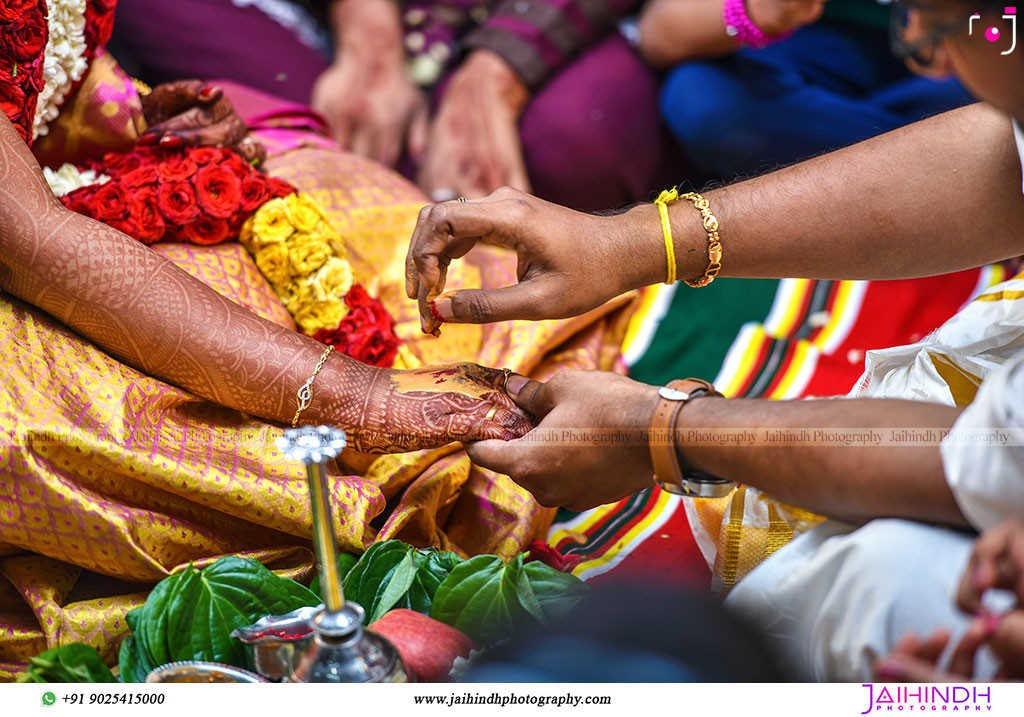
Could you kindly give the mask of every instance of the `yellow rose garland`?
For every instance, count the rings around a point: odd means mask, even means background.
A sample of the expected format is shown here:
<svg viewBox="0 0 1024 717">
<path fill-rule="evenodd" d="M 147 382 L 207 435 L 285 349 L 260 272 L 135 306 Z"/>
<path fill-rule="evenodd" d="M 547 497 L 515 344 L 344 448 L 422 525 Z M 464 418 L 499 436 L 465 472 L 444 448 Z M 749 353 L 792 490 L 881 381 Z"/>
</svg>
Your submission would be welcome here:
<svg viewBox="0 0 1024 717">
<path fill-rule="evenodd" d="M 240 241 L 253 256 L 257 265 L 304 333 L 312 335 L 321 329 L 334 329 L 348 312 L 344 300 L 353 283 L 353 275 L 341 237 L 331 226 L 326 215 L 312 197 L 300 192 L 283 198 L 275 198 L 263 204 L 245 224 L 240 233 Z"/>
</svg>

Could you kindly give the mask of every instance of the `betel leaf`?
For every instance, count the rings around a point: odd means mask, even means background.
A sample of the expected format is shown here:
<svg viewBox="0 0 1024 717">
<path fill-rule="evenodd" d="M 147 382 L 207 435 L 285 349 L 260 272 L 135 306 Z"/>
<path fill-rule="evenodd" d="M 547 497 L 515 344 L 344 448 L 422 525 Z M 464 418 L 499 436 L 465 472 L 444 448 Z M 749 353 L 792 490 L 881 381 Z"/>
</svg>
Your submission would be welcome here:
<svg viewBox="0 0 1024 717">
<path fill-rule="evenodd" d="M 525 611 L 521 606 L 515 589 L 520 566 L 514 562 L 507 565 L 497 556 L 483 555 L 473 558 L 456 567 L 442 583 L 435 594 L 430 616 L 466 633 L 480 645 L 488 645 L 510 634 L 514 623 L 524 618 Z"/>
<path fill-rule="evenodd" d="M 416 555 L 419 566 L 413 583 L 404 599 L 398 603 L 395 607 L 410 609 L 428 615 L 437 589 L 454 567 L 463 562 L 462 558 L 453 552 L 433 550 L 419 550 Z"/>
<path fill-rule="evenodd" d="M 346 553 L 341 553 L 338 557 L 337 562 L 339 578 L 343 582 L 349 571 L 356 565 L 358 560 L 357 556 Z M 313 578 L 309 589 L 318 595 L 322 595 L 320 584 L 320 576 L 318 575 Z"/>
<path fill-rule="evenodd" d="M 365 553 L 348 573 L 343 585 L 346 598 L 360 604 L 365 610 L 367 623 L 373 622 L 391 609 L 405 608 L 428 614 L 437 588 L 455 565 L 463 561 L 457 554 L 431 549 L 417 549 L 399 540 L 392 540 L 375 544 Z"/>
<path fill-rule="evenodd" d="M 369 613 L 369 609 L 384 579 L 402 560 L 412 547 L 398 540 L 391 540 L 372 545 L 359 559 L 356 564 L 348 573 L 343 583 L 343 588 L 347 599 L 357 602 Z"/>
<path fill-rule="evenodd" d="M 588 588 L 579 579 L 540 563 L 523 564 L 522 554 L 506 563 L 496 556 L 483 555 L 471 559 L 455 567 L 439 586 L 435 594 L 430 616 L 462 631 L 482 645 L 489 645 L 511 634 L 516 625 L 531 618 L 543 624 L 570 611 L 583 597 Z"/>
<path fill-rule="evenodd" d="M 119 653 L 119 670 L 122 682 L 129 683 L 144 683 L 147 676 L 156 666 L 149 662 L 147 658 L 138 647 L 134 635 L 128 635 L 122 643 Z"/>
<path fill-rule="evenodd" d="M 521 603 L 538 621 L 544 624 L 567 615 L 586 595 L 589 589 L 585 583 L 570 573 L 562 572 L 539 561 L 533 561 L 523 565 L 519 578 L 518 589 L 525 590 L 525 585 L 529 586 L 537 602 L 529 604 L 521 598 Z M 522 559 L 521 555 L 516 558 Z"/>
<path fill-rule="evenodd" d="M 390 571 L 377 590 L 368 612 L 367 623 L 373 623 L 394 606 L 400 600 L 406 596 L 415 579 L 418 566 L 414 559 L 415 550 L 407 551 L 398 564 Z"/>
<path fill-rule="evenodd" d="M 132 641 L 122 646 L 123 680 L 140 682 L 153 667 L 179 660 L 204 660 L 246 666 L 246 656 L 242 644 L 229 636 L 234 629 L 250 624 L 267 615 L 280 615 L 301 607 L 320 604 L 316 594 L 293 580 L 279 577 L 256 561 L 227 556 L 201 571 L 191 566 L 159 583 L 141 609 L 129 613 L 129 625 L 133 631 Z"/>
<path fill-rule="evenodd" d="M 77 642 L 67 645 L 47 650 L 30 659 L 29 667 L 15 678 L 17 682 L 50 683 L 112 683 L 117 682 L 110 670 L 103 662 L 98 652 L 92 647 Z"/>
</svg>

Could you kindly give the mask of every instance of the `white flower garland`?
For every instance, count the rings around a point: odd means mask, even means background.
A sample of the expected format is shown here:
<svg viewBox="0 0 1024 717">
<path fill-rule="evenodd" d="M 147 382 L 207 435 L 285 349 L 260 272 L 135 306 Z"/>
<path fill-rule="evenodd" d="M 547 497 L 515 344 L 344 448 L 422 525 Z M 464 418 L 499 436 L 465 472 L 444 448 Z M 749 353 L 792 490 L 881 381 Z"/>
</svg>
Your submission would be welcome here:
<svg viewBox="0 0 1024 717">
<path fill-rule="evenodd" d="M 48 124 L 59 115 L 60 107 L 74 83 L 81 79 L 88 66 L 86 59 L 85 24 L 86 0 L 47 0 L 49 37 L 45 50 L 43 76 L 45 85 L 38 97 L 32 135 L 33 139 L 48 132 Z"/>
<path fill-rule="evenodd" d="M 102 184 L 110 180 L 109 176 L 98 174 L 93 170 L 80 171 L 74 164 L 65 163 L 56 171 L 48 167 L 43 168 L 44 175 L 53 193 L 59 197 L 64 196 L 79 188 L 96 184 Z"/>
</svg>

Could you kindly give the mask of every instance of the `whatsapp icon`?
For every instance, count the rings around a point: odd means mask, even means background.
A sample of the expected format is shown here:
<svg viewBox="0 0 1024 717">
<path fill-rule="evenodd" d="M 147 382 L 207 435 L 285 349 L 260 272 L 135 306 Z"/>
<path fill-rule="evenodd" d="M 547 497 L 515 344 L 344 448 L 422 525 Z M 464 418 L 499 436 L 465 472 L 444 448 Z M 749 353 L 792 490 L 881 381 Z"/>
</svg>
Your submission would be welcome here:
<svg viewBox="0 0 1024 717">
<path fill-rule="evenodd" d="M 42 696 L 42 701 L 43 705 L 49 706 L 55 704 L 56 700 L 54 693 L 47 691 Z"/>
</svg>

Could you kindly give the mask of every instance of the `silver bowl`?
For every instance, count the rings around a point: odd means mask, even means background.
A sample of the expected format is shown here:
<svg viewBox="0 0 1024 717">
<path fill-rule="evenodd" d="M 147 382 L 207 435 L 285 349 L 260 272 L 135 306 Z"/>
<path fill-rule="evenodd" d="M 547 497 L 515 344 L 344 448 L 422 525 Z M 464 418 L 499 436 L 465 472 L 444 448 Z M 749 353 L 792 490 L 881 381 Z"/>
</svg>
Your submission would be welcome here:
<svg viewBox="0 0 1024 717">
<path fill-rule="evenodd" d="M 200 661 L 180 661 L 166 664 L 155 669 L 147 675 L 146 683 L 267 683 L 267 679 L 250 671 L 224 664 Z"/>
</svg>

